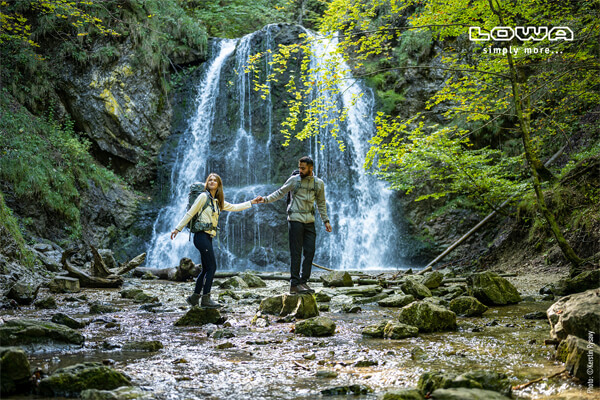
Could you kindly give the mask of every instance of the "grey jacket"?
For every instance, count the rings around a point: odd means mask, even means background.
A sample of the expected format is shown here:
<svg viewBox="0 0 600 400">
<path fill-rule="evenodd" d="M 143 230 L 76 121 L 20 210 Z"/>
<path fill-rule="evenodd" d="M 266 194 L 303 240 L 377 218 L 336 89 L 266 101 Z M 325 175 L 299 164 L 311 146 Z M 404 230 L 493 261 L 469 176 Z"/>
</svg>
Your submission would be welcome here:
<svg viewBox="0 0 600 400">
<path fill-rule="evenodd" d="M 323 223 L 329 222 L 327 211 L 325 196 L 325 186 L 322 180 L 314 176 L 309 176 L 302 178 L 298 175 L 294 175 L 289 178 L 281 188 L 264 198 L 264 203 L 270 203 L 278 200 L 282 198 L 290 191 L 292 191 L 292 200 L 288 206 L 287 211 L 289 221 L 295 221 L 305 223 L 311 223 L 315 221 L 314 204 L 316 200 L 318 210 Z M 297 190 L 294 188 L 300 183 Z"/>
</svg>

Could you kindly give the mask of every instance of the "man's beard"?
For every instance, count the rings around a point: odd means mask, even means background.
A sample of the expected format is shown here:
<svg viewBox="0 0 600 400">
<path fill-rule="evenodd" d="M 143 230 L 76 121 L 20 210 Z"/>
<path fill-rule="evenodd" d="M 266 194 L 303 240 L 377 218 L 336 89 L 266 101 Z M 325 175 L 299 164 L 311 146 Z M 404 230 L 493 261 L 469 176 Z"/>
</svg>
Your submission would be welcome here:
<svg viewBox="0 0 600 400">
<path fill-rule="evenodd" d="M 301 172 L 299 172 L 300 177 L 303 178 L 307 176 L 308 175 L 306 175 Z"/>
</svg>

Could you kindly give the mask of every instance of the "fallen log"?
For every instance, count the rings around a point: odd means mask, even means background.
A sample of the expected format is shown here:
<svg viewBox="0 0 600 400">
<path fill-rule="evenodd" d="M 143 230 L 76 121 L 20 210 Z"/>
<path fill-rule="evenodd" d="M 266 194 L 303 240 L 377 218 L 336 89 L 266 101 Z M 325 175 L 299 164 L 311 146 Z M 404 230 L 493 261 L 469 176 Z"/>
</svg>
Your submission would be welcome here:
<svg viewBox="0 0 600 400">
<path fill-rule="evenodd" d="M 145 252 L 135 257 L 135 258 L 129 261 L 119 269 L 117 270 L 116 274 L 118 275 L 122 275 L 138 267 L 144 262 L 146 257 L 146 253 Z"/>
<path fill-rule="evenodd" d="M 102 257 L 94 246 L 90 245 L 91 250 L 93 255 L 93 262 L 91 268 L 91 272 L 93 276 L 98 277 L 106 278 L 108 276 L 113 274 L 106 265 Z"/>
<path fill-rule="evenodd" d="M 541 377 L 523 384 L 515 386 L 512 387 L 512 390 L 521 390 L 531 385 L 531 384 L 539 382 L 543 380 L 547 380 L 553 378 L 562 374 L 568 372 L 566 369 L 546 377 Z"/>
<path fill-rule="evenodd" d="M 68 250 L 63 253 L 61 260 L 63 267 L 68 272 L 68 276 L 79 279 L 80 287 L 97 288 L 119 288 L 124 282 L 121 276 L 112 274 L 104 277 L 93 276 L 73 266 L 69 263 L 68 258 L 76 252 L 73 250 Z"/>
<path fill-rule="evenodd" d="M 196 277 L 201 271 L 201 267 L 188 258 L 182 258 L 178 267 L 166 268 L 161 268 L 139 267 L 135 268 L 133 274 L 136 277 L 141 277 L 148 273 L 151 273 L 161 279 L 183 282 Z M 135 258 L 143 256 L 145 257 L 145 253 Z M 141 265 L 141 262 L 138 263 L 139 259 L 135 262 Z M 129 266 L 127 266 L 122 269 L 129 268 Z M 135 259 L 129 262 L 133 263 Z"/>
</svg>

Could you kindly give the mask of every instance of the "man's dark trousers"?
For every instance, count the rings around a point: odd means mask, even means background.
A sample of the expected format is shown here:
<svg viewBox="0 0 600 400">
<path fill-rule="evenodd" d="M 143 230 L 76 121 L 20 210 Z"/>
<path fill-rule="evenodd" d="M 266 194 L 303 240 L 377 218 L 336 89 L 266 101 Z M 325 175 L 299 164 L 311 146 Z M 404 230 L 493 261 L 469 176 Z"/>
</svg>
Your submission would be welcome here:
<svg viewBox="0 0 600 400">
<path fill-rule="evenodd" d="M 291 267 L 290 271 L 291 275 L 291 286 L 296 286 L 307 282 L 310 277 L 315 250 L 316 234 L 315 226 L 314 222 L 310 223 L 305 223 L 294 221 L 288 221 L 289 237 L 291 261 Z M 302 263 L 302 270 L 300 271 L 302 252 L 304 255 L 304 259 Z"/>
</svg>

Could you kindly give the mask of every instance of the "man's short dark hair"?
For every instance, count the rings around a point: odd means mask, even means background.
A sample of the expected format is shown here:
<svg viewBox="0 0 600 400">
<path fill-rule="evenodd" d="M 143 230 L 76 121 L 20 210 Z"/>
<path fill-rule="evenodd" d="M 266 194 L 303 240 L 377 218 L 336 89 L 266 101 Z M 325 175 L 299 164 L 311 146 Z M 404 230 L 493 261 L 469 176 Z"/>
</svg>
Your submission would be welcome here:
<svg viewBox="0 0 600 400">
<path fill-rule="evenodd" d="M 314 163 L 312 159 L 308 156 L 303 156 L 303 157 L 299 159 L 299 163 L 305 163 L 310 166 L 314 166 Z"/>
</svg>

